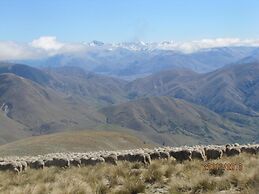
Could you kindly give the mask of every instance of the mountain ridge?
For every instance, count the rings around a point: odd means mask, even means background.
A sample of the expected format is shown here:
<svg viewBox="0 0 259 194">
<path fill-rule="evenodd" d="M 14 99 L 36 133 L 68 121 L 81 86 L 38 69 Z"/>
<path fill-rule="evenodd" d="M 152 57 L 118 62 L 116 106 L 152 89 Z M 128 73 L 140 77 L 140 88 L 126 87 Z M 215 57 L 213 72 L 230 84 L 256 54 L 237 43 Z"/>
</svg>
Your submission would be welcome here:
<svg viewBox="0 0 259 194">
<path fill-rule="evenodd" d="M 220 141 L 258 141 L 258 106 L 259 84 L 258 79 L 259 63 L 237 65 L 228 66 L 209 73 L 200 74 L 185 68 L 175 68 L 129 82 L 103 75 L 98 75 L 75 66 L 37 69 L 23 65 L 11 64 L 0 66 L 0 101 L 2 118 L 7 117 L 4 122 L 11 127 L 17 127 L 20 131 L 16 137 L 8 137 L 3 143 L 15 140 L 20 137 L 67 131 L 82 130 L 86 128 L 95 129 L 102 125 L 126 128 L 138 136 L 148 133 L 148 138 L 160 144 L 164 142 L 169 144 L 194 143 L 208 143 L 209 139 L 215 142 L 222 136 L 226 136 Z M 125 112 L 124 116 L 118 118 L 117 111 Z M 203 141 L 200 137 L 201 133 L 206 138 Z M 206 128 L 209 137 L 203 132 Z M 187 119 L 181 118 L 183 113 Z M 121 125 L 120 120 L 126 124 Z M 7 130 L 1 128 L 0 124 L 0 130 Z M 149 115 L 153 112 L 153 116 Z"/>
<path fill-rule="evenodd" d="M 243 132 L 244 128 L 240 127 L 236 124 L 228 120 L 204 107 L 193 104 L 180 99 L 163 96 L 158 96 L 156 97 L 148 97 L 104 108 L 101 110 L 106 116 L 106 122 L 110 124 L 115 124 L 142 132 L 148 136 L 153 133 L 163 134 L 164 132 L 167 136 L 180 135 L 190 137 L 189 142 L 182 140 L 183 144 L 189 144 L 194 142 L 199 139 L 199 143 L 214 143 L 219 142 L 223 143 L 237 141 L 248 140 L 253 141 L 253 136 L 248 137 L 245 133 L 256 134 L 252 129 L 246 129 L 246 132 Z M 152 141 L 162 144 L 162 139 L 155 137 Z M 169 141 L 168 143 L 174 143 Z"/>
<path fill-rule="evenodd" d="M 191 102 L 206 106 L 210 109 L 219 113 L 230 112 L 236 112 L 249 115 L 257 115 L 258 107 L 258 103 L 256 99 L 258 96 L 258 86 L 259 82 L 258 78 L 259 70 L 259 63 L 252 63 L 248 64 L 244 64 L 225 67 L 206 74 L 192 74 L 190 71 L 187 75 L 187 78 L 179 73 L 175 75 L 176 71 L 169 71 L 158 73 L 142 79 L 138 79 L 128 84 L 129 91 L 137 96 L 154 96 L 165 95 L 184 99 Z M 173 79 L 178 75 L 179 79 Z"/>
</svg>

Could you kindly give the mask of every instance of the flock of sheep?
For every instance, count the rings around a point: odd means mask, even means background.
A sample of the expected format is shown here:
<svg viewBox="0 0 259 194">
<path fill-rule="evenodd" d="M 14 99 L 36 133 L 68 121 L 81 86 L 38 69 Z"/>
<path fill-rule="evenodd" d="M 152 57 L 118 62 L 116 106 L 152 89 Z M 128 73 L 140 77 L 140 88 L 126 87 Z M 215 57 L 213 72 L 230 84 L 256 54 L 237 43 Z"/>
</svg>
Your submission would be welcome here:
<svg viewBox="0 0 259 194">
<path fill-rule="evenodd" d="M 118 161 L 140 162 L 149 165 L 153 160 L 174 158 L 177 161 L 182 162 L 186 160 L 198 159 L 203 161 L 219 159 L 223 156 L 233 156 L 238 155 L 243 152 L 253 154 L 259 154 L 259 144 L 248 145 L 230 144 L 227 145 L 215 145 L 200 146 L 167 147 L 162 147 L 151 149 L 146 148 L 140 149 L 131 150 L 111 151 L 105 151 L 82 153 L 55 153 L 44 155 L 32 156 L 14 157 L 10 157 L 0 158 L 0 171 L 12 171 L 18 173 L 26 170 L 28 167 L 34 169 L 42 169 L 46 167 L 56 166 L 55 167 L 67 168 L 71 166 L 76 166 L 78 167 L 86 165 L 95 165 L 101 163 L 108 163 L 116 165 Z"/>
</svg>

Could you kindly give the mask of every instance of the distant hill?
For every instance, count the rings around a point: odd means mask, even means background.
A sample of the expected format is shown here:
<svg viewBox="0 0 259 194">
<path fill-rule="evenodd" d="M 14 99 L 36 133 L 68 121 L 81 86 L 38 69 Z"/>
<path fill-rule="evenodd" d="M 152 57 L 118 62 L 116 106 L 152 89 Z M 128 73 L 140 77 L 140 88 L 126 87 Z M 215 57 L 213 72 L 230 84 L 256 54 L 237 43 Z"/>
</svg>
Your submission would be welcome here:
<svg viewBox="0 0 259 194">
<path fill-rule="evenodd" d="M 258 103 L 259 85 L 259 63 L 233 65 L 205 74 L 198 74 L 185 70 L 175 70 L 158 73 L 145 78 L 139 79 L 128 84 L 129 95 L 137 97 L 146 96 L 170 96 L 187 100 L 188 101 L 205 106 L 210 109 L 219 113 L 225 113 L 229 112 L 240 113 L 240 114 L 258 116 L 257 112 L 259 109 Z"/>
<path fill-rule="evenodd" d="M 98 75 L 94 73 L 88 72 L 81 68 L 80 67 L 72 66 L 57 67 L 41 69 L 36 68 L 21 64 L 4 63 L 0 63 L 0 73 L 11 73 L 16 75 L 30 80 L 37 83 L 42 86 L 51 88 L 67 95 L 77 95 L 97 103 L 110 104 L 123 100 L 123 93 L 124 95 L 123 87 L 127 82 L 123 80 L 118 79 L 106 76 Z"/>
<path fill-rule="evenodd" d="M 89 104 L 79 99 L 75 101 L 76 97 L 70 98 L 66 97 L 50 88 L 44 87 L 32 81 L 16 75 L 8 73 L 0 74 L 0 105 L 6 107 L 2 109 L 9 118 L 26 126 L 27 131 L 33 134 L 43 134 L 61 130 L 65 130 L 65 128 L 81 128 L 89 125 L 89 127 L 101 122 L 96 114 L 94 117 L 94 109 Z"/>
<path fill-rule="evenodd" d="M 0 145 L 13 141 L 29 136 L 29 133 L 25 131 L 24 132 L 25 126 L 9 118 L 1 111 L 0 112 Z"/>
<path fill-rule="evenodd" d="M 61 152 L 84 152 L 104 150 L 132 149 L 143 147 L 152 147 L 152 144 L 147 144 L 142 140 L 126 133 L 98 131 L 76 131 L 72 132 L 59 133 L 48 135 L 36 136 L 24 139 L 7 144 L 0 146 L 0 155 L 17 155 L 15 156 L 24 155 L 34 155 L 50 153 Z"/>
<path fill-rule="evenodd" d="M 239 126 L 204 107 L 189 103 L 183 100 L 166 97 L 149 97 L 105 108 L 101 111 L 106 115 L 108 124 L 115 124 L 142 132 L 154 141 L 161 144 L 161 140 L 171 144 L 178 144 L 180 139 L 182 144 L 205 143 L 223 143 L 237 141 L 251 141 L 255 133 L 251 130 L 240 127 Z M 170 141 L 165 136 L 171 137 Z M 162 135 L 160 139 L 158 134 Z"/>
<path fill-rule="evenodd" d="M 57 80 L 55 84 L 50 85 L 50 87 L 63 93 L 75 96 L 76 95 L 85 98 L 87 98 L 93 102 L 102 104 L 104 105 L 117 103 L 125 100 L 126 96 L 124 91 L 124 87 L 127 82 L 123 80 L 107 76 L 100 75 L 90 72 L 88 72 L 81 68 L 73 66 L 63 66 L 65 67 L 50 68 L 44 69 L 49 75 Z"/>
<path fill-rule="evenodd" d="M 4 63 L 0 63 L 0 74 L 5 73 L 12 73 L 16 75 L 21 77 L 26 78 L 39 84 L 44 85 L 50 84 L 50 83 L 53 79 L 52 77 L 39 69 L 31 67 L 27 65 L 20 64 Z"/>
<path fill-rule="evenodd" d="M 86 72 L 78 67 L 63 67 L 47 69 L 39 69 L 25 65 L 6 63 L 1 63 L 0 68 L 0 122 L 0 144 L 2 144 L 33 135 L 40 135 L 62 131 L 83 130 L 86 128 L 96 128 L 100 125 L 105 124 L 105 116 L 98 112 L 98 108 L 107 105 L 113 104 L 117 102 L 126 100 L 124 89 L 125 81 L 109 77 Z"/>
<path fill-rule="evenodd" d="M 145 96 L 170 96 L 172 92 L 174 94 L 176 95 L 173 96 L 180 97 L 191 98 L 193 94 L 192 95 L 192 90 L 185 86 L 185 84 L 191 82 L 196 79 L 200 79 L 200 74 L 196 73 L 195 72 L 188 69 L 178 68 L 174 68 L 169 70 L 160 72 L 146 77 L 135 80 L 131 82 L 126 85 L 126 89 L 128 92 L 128 97 L 131 98 L 135 98 Z"/>
<path fill-rule="evenodd" d="M 245 64 L 227 67 L 202 76 L 200 80 L 196 82 L 199 87 L 195 93 L 196 102 L 200 101 L 199 103 L 204 105 L 215 111 L 220 112 L 234 112 L 249 115 L 259 116 L 257 112 L 259 109 L 259 101 L 256 99 L 259 99 L 259 63 L 253 63 L 251 64 Z"/>
<path fill-rule="evenodd" d="M 238 64 L 242 64 L 247 63 L 245 64 L 250 63 L 255 63 L 257 62 L 258 64 L 259 60 L 259 48 L 257 48 L 251 53 L 249 53 L 251 54 L 243 58 L 236 62 Z"/>
</svg>

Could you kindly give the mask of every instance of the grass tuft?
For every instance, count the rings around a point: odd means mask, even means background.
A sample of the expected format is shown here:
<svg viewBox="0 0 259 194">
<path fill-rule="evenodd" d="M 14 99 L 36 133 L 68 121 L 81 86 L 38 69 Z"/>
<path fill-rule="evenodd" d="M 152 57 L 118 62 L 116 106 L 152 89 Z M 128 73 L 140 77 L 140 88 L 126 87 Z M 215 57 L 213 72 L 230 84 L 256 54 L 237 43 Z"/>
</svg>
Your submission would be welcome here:
<svg viewBox="0 0 259 194">
<path fill-rule="evenodd" d="M 221 171 L 217 169 L 208 170 L 204 170 L 204 162 L 200 161 L 195 161 L 180 163 L 171 160 L 153 161 L 151 165 L 147 166 L 138 163 L 120 162 L 115 166 L 105 164 L 101 164 L 94 166 L 87 166 L 79 168 L 73 167 L 67 169 L 51 168 L 46 168 L 42 170 L 36 170 L 30 169 L 17 175 L 10 172 L 0 172 L 0 193 L 25 194 L 31 193 L 36 194 L 50 193 L 51 194 L 89 194 L 93 193 L 102 194 L 124 194 L 147 193 L 153 193 L 155 192 L 175 194 L 184 193 L 204 193 L 208 194 L 221 193 L 229 193 L 246 194 L 259 193 L 259 155 L 251 155 L 241 154 L 240 156 L 225 158 L 225 157 L 218 161 L 224 163 L 242 163 L 243 167 L 241 171 L 237 170 L 229 170 Z"/>
</svg>

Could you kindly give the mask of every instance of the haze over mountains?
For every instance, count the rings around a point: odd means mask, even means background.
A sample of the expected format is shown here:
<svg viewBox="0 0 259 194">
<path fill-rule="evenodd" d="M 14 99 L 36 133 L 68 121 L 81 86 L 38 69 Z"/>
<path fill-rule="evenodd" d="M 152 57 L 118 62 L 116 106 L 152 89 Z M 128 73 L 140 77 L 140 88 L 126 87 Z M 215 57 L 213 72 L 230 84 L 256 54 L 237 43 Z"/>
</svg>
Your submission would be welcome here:
<svg viewBox="0 0 259 194">
<path fill-rule="evenodd" d="M 0 67 L 0 143 L 3 144 L 34 135 L 39 135 L 59 132 L 91 129 L 96 130 L 114 130 L 127 132 L 151 142 L 170 145 L 208 143 L 247 142 L 259 142 L 259 76 L 258 47 L 237 47 L 209 49 L 187 54 L 168 50 L 130 49 L 121 47 L 114 50 L 106 50 L 100 49 L 90 52 L 82 58 L 76 56 L 58 55 L 39 62 L 37 67 L 13 63 L 1 62 Z M 119 78 L 135 78 L 141 75 L 142 78 L 128 81 Z M 32 65 L 32 60 L 27 62 Z M 101 43 L 97 47 L 103 47 Z"/>
<path fill-rule="evenodd" d="M 170 43 L 165 42 L 157 44 L 153 43 L 145 43 L 141 42 L 113 44 L 105 44 L 101 42 L 95 41 L 84 46 L 84 49 L 74 52 L 70 52 L 58 53 L 50 56 L 37 59 L 17 61 L 19 63 L 23 63 L 36 66 L 50 67 L 71 66 L 78 66 L 88 71 L 114 76 L 130 80 L 141 77 L 167 69 L 176 68 L 187 68 L 202 73 L 212 71 L 225 65 L 235 63 L 240 60 L 251 57 L 257 54 L 258 47 L 250 46 L 241 46 L 223 47 L 194 49 L 191 45 L 183 45 L 185 49 L 175 48 L 176 47 L 174 43 Z"/>
</svg>

